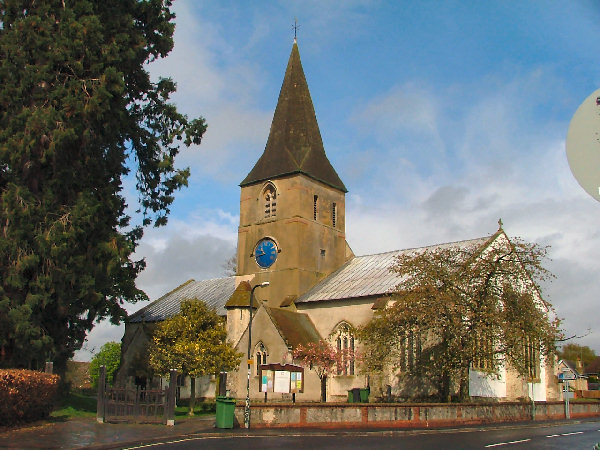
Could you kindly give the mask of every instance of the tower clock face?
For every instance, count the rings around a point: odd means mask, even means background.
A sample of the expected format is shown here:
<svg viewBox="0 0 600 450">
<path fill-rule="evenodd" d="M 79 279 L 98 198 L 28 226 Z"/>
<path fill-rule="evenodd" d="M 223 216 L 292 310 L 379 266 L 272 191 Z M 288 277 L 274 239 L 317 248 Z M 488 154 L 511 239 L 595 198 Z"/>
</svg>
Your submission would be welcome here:
<svg viewBox="0 0 600 450">
<path fill-rule="evenodd" d="M 277 257 L 278 251 L 277 245 L 274 240 L 268 238 L 264 238 L 259 241 L 255 248 L 254 253 L 255 259 L 257 264 L 262 268 L 267 268 L 271 266 L 275 261 Z"/>
</svg>

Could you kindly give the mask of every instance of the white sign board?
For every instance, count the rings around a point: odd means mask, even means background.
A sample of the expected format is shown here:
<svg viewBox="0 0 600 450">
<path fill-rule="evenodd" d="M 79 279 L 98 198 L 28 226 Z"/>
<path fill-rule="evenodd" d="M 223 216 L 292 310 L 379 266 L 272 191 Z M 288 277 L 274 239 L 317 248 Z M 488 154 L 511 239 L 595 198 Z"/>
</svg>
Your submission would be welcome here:
<svg viewBox="0 0 600 450">
<path fill-rule="evenodd" d="M 290 371 L 275 371 L 274 382 L 274 393 L 290 393 Z"/>
<path fill-rule="evenodd" d="M 559 381 L 574 380 L 576 379 L 576 377 L 574 373 L 569 370 L 565 371 L 564 371 L 558 374 L 558 377 Z"/>
</svg>

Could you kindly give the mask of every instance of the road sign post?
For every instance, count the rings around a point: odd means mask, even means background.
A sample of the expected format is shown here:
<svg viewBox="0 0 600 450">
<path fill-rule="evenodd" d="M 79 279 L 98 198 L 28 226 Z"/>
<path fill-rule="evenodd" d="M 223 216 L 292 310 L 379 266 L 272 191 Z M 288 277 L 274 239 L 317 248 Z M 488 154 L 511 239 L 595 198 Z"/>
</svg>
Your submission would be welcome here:
<svg viewBox="0 0 600 450">
<path fill-rule="evenodd" d="M 569 394 L 570 396 L 569 383 L 570 380 L 575 380 L 576 378 L 575 374 L 569 369 L 565 368 L 562 372 L 558 374 L 558 379 L 566 384 L 564 384 L 563 394 L 565 399 L 565 415 L 566 419 L 570 419 Z"/>
<path fill-rule="evenodd" d="M 570 394 L 569 389 L 569 379 L 565 379 L 565 387 L 566 391 L 565 398 L 565 415 L 566 419 L 570 419 L 569 394 Z"/>
</svg>

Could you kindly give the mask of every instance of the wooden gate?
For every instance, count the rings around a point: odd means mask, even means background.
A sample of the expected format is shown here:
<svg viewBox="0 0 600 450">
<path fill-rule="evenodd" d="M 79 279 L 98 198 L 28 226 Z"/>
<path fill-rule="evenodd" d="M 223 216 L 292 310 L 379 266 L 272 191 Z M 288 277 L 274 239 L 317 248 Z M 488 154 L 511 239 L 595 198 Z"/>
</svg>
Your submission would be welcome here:
<svg viewBox="0 0 600 450">
<path fill-rule="evenodd" d="M 164 423 L 168 425 L 174 425 L 174 414 L 177 372 L 173 370 L 170 374 L 169 388 L 146 390 L 139 387 L 133 388 L 106 387 L 106 374 L 105 367 L 101 366 L 98 387 L 97 421 L 101 423 L 123 421 L 142 423 Z"/>
</svg>

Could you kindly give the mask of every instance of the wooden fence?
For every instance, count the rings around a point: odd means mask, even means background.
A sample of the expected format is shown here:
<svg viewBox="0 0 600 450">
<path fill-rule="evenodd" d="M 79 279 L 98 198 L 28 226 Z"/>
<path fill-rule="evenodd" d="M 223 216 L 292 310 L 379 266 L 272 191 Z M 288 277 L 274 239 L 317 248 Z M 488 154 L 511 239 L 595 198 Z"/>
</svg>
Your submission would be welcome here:
<svg viewBox="0 0 600 450">
<path fill-rule="evenodd" d="M 177 373 L 174 369 L 170 373 L 170 379 L 168 388 L 147 390 L 147 389 L 119 387 L 106 387 L 106 368 L 101 365 L 98 383 L 97 408 L 97 419 L 98 423 L 125 421 L 140 423 L 164 423 L 170 426 L 174 425 L 174 412 L 176 396 L 176 381 Z"/>
</svg>

